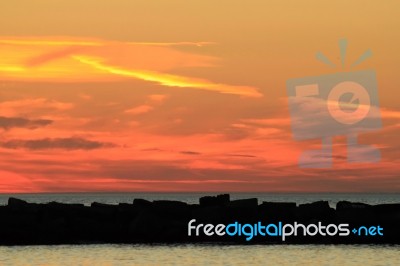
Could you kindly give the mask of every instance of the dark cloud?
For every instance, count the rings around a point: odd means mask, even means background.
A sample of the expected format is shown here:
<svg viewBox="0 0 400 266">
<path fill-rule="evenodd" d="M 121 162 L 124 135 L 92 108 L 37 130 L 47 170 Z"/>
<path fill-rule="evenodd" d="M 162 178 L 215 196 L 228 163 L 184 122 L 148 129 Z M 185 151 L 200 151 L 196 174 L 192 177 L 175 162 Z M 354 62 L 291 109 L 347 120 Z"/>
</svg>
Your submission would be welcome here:
<svg viewBox="0 0 400 266">
<path fill-rule="evenodd" d="M 180 151 L 181 154 L 192 155 L 200 155 L 201 153 L 193 151 Z"/>
<path fill-rule="evenodd" d="M 140 151 L 147 151 L 145 152 L 149 151 L 158 152 L 156 151 L 161 152 L 171 152 L 171 150 L 165 150 L 158 148 L 146 148 L 148 149 L 143 149 Z M 201 153 L 199 152 L 187 150 L 183 150 L 185 151 L 179 151 L 180 154 L 191 155 L 201 155 Z M 177 150 L 176 152 L 178 152 Z"/>
<path fill-rule="evenodd" d="M 12 128 L 26 128 L 33 129 L 46 126 L 52 123 L 53 122 L 52 120 L 42 119 L 32 120 L 20 117 L 6 117 L 0 116 L 0 128 L 2 128 L 5 130 Z"/>
<path fill-rule="evenodd" d="M 255 158 L 257 158 L 257 156 L 244 154 L 227 154 L 227 156 L 238 157 Z"/>
<path fill-rule="evenodd" d="M 312 158 L 316 159 L 320 158 L 325 159 L 330 159 L 343 160 L 347 160 L 347 156 L 340 155 L 326 154 L 316 154 L 318 155 L 313 155 Z"/>
<path fill-rule="evenodd" d="M 157 148 L 147 148 L 145 149 L 140 150 L 142 151 L 164 151 L 164 150 Z"/>
<path fill-rule="evenodd" d="M 96 141 L 87 140 L 82 138 L 76 138 L 49 138 L 30 140 L 11 140 L 4 142 L 0 143 L 0 147 L 11 149 L 17 149 L 40 150 L 53 149 L 76 150 L 90 150 L 94 149 L 115 147 L 116 145 L 111 143 Z"/>
</svg>

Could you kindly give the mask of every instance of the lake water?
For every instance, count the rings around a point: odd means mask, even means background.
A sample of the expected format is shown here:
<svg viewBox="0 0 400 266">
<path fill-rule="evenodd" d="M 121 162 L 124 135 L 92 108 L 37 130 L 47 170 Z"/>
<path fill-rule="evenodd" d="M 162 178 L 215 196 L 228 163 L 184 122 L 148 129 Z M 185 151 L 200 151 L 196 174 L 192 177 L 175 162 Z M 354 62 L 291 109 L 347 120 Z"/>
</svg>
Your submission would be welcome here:
<svg viewBox="0 0 400 266">
<path fill-rule="evenodd" d="M 77 245 L 0 247 L 0 266 L 15 265 L 19 266 L 38 265 L 48 266 L 57 265 L 91 266 L 160 265 L 364 265 L 400 265 L 400 245 L 394 245 L 290 245 L 241 245 L 146 245 L 109 245 Z M 53 201 L 68 203 L 83 203 L 89 206 L 93 201 L 111 204 L 116 204 L 122 202 L 131 203 L 135 197 L 151 200 L 177 200 L 189 203 L 198 203 L 199 197 L 207 195 L 215 195 L 219 193 L 64 193 L 62 194 L 0 194 L 0 205 L 7 204 L 8 197 L 12 196 L 26 200 L 30 202 L 43 203 Z M 314 193 L 310 194 L 300 193 L 231 193 L 231 199 L 251 198 L 255 197 L 259 199 L 259 203 L 265 201 L 306 203 L 321 200 L 327 200 L 333 208 L 339 200 L 344 200 L 373 204 L 388 203 L 400 203 L 400 194 L 380 194 Z"/>
<path fill-rule="evenodd" d="M 175 246 L 157 245 L 153 246 L 139 245 L 91 245 L 73 246 L 63 245 L 61 246 L 33 246 L 11 247 L 0 247 L 0 265 L 19 265 L 17 266 L 42 265 L 50 266 L 57 265 L 107 266 L 156 265 L 285 265 L 361 265 L 365 266 L 372 265 L 399 265 L 400 255 L 400 246 L 340 245 L 293 245 L 289 246 L 275 245 L 264 246 L 260 245 L 252 246 L 224 246 L 202 245 L 185 245 Z"/>
</svg>

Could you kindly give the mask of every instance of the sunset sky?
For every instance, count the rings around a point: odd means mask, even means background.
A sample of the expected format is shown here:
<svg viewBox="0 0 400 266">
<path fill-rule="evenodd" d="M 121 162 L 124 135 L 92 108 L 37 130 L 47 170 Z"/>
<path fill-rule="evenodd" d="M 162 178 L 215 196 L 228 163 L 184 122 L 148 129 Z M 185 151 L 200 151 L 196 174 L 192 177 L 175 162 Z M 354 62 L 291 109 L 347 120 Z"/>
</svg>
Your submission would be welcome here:
<svg viewBox="0 0 400 266">
<path fill-rule="evenodd" d="M 398 72 L 400 39 L 400 4 L 395 1 L 301 1 L 249 1 L 117 0 L 113 1 L 99 0 L 13 0 L 0 3 L 0 192 L 157 191 L 261 191 L 284 192 L 400 192 L 400 76 Z M 338 40 L 348 39 L 347 67 L 369 48 L 374 55 L 352 70 L 375 69 L 377 76 L 380 107 L 383 124 L 382 129 L 360 136 L 360 142 L 378 147 L 382 154 L 382 162 L 350 164 L 346 160 L 344 136 L 334 138 L 333 168 L 319 169 L 304 169 L 297 166 L 300 152 L 321 146 L 321 139 L 296 141 L 291 133 L 286 83 L 287 79 L 329 74 L 350 70 L 341 68 Z M 317 51 L 323 52 L 337 67 L 330 67 L 315 59 Z"/>
</svg>

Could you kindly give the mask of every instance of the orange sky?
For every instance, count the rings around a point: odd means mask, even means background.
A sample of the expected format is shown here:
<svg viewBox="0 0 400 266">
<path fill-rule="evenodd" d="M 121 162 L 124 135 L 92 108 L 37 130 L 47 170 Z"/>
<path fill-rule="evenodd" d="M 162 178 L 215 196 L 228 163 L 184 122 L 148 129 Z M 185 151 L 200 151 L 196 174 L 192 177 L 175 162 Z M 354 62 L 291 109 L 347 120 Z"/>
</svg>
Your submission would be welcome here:
<svg viewBox="0 0 400 266">
<path fill-rule="evenodd" d="M 84 1 L 16 0 L 2 3 L 0 10 L 0 154 L 0 192 L 122 191 L 311 191 L 315 192 L 368 191 L 400 192 L 399 163 L 400 101 L 398 68 L 400 40 L 400 18 L 397 14 L 400 6 L 397 2 L 355 1 L 339 1 L 327 4 L 320 1 L 245 1 L 166 1 L 90 0 Z M 343 69 L 328 67 L 315 59 L 316 52 L 321 51 L 340 67 L 338 40 L 342 38 L 348 38 L 347 63 L 353 62 L 367 49 L 373 50 L 373 56 L 353 70 L 374 69 L 377 74 L 383 129 L 361 136 L 361 143 L 372 144 L 381 150 L 383 161 L 373 164 L 348 164 L 345 158 L 345 139 L 342 135 L 334 139 L 334 166 L 326 169 L 303 169 L 298 167 L 298 157 L 302 151 L 319 147 L 321 140 L 295 141 L 292 136 L 286 91 L 286 79 L 335 73 Z"/>
</svg>

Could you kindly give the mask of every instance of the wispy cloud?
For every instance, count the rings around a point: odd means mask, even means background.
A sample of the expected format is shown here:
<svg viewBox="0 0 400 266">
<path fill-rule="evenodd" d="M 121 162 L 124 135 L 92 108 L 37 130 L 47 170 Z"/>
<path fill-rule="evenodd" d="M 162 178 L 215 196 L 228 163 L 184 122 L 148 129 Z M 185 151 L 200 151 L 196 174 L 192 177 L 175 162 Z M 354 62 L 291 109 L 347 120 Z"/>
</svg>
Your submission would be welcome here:
<svg viewBox="0 0 400 266">
<path fill-rule="evenodd" d="M 149 105 L 141 105 L 127 110 L 125 110 L 125 113 L 135 115 L 146 113 L 154 109 L 153 108 L 153 107 Z"/>
<path fill-rule="evenodd" d="M 74 104 L 66 102 L 62 102 L 54 100 L 43 98 L 26 98 L 22 99 L 0 102 L 0 110 L 1 115 L 12 116 L 29 113 L 35 112 L 39 110 L 46 111 L 63 111 L 71 109 L 74 107 Z"/>
<path fill-rule="evenodd" d="M 5 79 L 20 80 L 83 81 L 81 80 L 97 81 L 107 79 L 116 80 L 130 78 L 156 83 L 163 86 L 197 89 L 250 97 L 261 97 L 262 95 L 257 88 L 250 86 L 231 85 L 200 78 L 170 74 L 166 72 L 176 68 L 199 67 L 208 67 L 215 66 L 219 60 L 214 57 L 179 51 L 174 47 L 185 45 L 196 46 L 200 47 L 211 43 L 204 42 L 151 43 L 139 43 L 69 38 L 1 38 L 0 42 L 3 46 L 0 55 L 4 59 L 0 64 L 0 77 Z"/>
<path fill-rule="evenodd" d="M 111 143 L 105 142 L 95 141 L 74 137 L 69 138 L 49 138 L 29 140 L 10 140 L 0 143 L 0 147 L 8 149 L 16 149 L 39 150 L 55 149 L 72 150 L 91 150 L 95 149 L 115 147 L 115 145 Z"/>
<path fill-rule="evenodd" d="M 33 129 L 49 125 L 53 122 L 52 120 L 44 119 L 39 119 L 33 120 L 21 117 L 4 117 L 0 116 L 0 128 L 4 129 L 5 130 L 12 128 L 24 128 Z"/>
<path fill-rule="evenodd" d="M 102 63 L 100 59 L 81 56 L 72 57 L 82 63 L 87 64 L 96 69 L 120 76 L 136 78 L 147 81 L 159 83 L 161 85 L 172 87 L 195 88 L 229 94 L 233 94 L 251 97 L 260 97 L 263 95 L 254 88 L 247 86 L 238 86 L 228 85 L 220 83 L 216 83 L 203 79 L 192 78 L 181 76 L 161 73 L 153 71 L 126 69 Z"/>
</svg>

